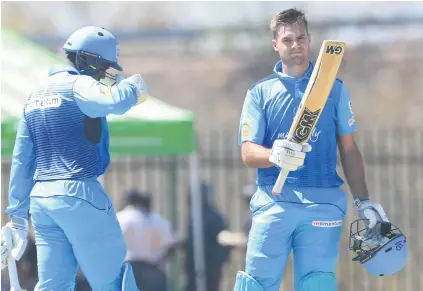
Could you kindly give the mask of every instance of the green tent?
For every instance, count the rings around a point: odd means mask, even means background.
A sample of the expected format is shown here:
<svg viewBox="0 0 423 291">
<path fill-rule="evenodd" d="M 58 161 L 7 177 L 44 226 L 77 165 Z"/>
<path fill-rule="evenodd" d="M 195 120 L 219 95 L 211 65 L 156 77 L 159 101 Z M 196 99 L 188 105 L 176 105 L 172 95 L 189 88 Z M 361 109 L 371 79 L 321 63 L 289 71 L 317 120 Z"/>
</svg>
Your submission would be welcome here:
<svg viewBox="0 0 423 291">
<path fill-rule="evenodd" d="M 155 98 L 151 97 L 143 104 L 133 108 L 124 115 L 112 115 L 108 117 L 110 136 L 110 151 L 112 158 L 119 155 L 190 155 L 190 181 L 192 192 L 192 214 L 194 225 L 195 254 L 198 286 L 204 286 L 204 266 L 202 226 L 201 203 L 195 136 L 192 112 L 172 106 Z M 2 156 L 10 158 L 13 151 L 17 125 L 23 109 L 23 105 L 32 89 L 36 88 L 45 78 L 51 65 L 63 62 L 65 60 L 55 54 L 6 28 L 2 27 L 1 31 L 2 41 L 2 60 L 1 89 L 2 100 L 1 113 L 1 132 Z M 205 290 L 203 287 L 197 290 Z"/>
<path fill-rule="evenodd" d="M 134 107 L 124 115 L 113 115 L 108 118 L 110 133 L 110 150 L 112 154 L 119 154 L 166 155 L 186 154 L 195 151 L 195 143 L 193 125 L 193 114 L 189 111 L 177 108 L 154 98 L 149 98 L 143 105 Z"/>
</svg>

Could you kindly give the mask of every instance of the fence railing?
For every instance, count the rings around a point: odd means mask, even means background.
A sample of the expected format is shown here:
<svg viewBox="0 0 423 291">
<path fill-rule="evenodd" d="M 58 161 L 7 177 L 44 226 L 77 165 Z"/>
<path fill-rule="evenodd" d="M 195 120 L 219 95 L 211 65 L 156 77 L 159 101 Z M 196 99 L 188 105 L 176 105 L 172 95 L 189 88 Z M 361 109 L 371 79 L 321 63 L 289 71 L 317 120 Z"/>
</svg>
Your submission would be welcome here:
<svg viewBox="0 0 423 291">
<path fill-rule="evenodd" d="M 423 219 L 423 129 L 403 129 L 387 130 L 365 130 L 358 134 L 356 139 L 365 161 L 367 182 L 372 198 L 383 205 L 391 221 L 399 227 L 407 236 L 410 252 L 406 269 L 394 277 L 378 278 L 369 276 L 359 264 L 351 261 L 352 256 L 348 251 L 348 232 L 349 224 L 355 217 L 354 209 L 349 209 L 340 246 L 340 256 L 337 271 L 340 291 L 416 291 L 423 290 L 423 243 L 422 235 Z M 110 167 L 104 177 L 104 185 L 118 210 L 121 206 L 121 197 L 128 189 L 135 188 L 151 192 L 154 198 L 153 207 L 160 213 L 169 218 L 178 234 L 183 236 L 186 232 L 188 205 L 189 176 L 188 157 L 122 157 L 113 159 Z M 255 172 L 245 168 L 240 159 L 240 151 L 236 139 L 236 134 L 221 132 L 208 133 L 199 136 L 200 172 L 201 178 L 213 185 L 213 201 L 227 220 L 231 231 L 242 231 L 243 223 L 250 214 L 241 194 L 242 187 L 254 180 Z M 237 269 L 243 269 L 245 250 L 232 250 L 230 262 L 225 268 L 221 291 L 232 290 Z M 2 160 L 2 211 L 7 204 L 7 184 L 9 179 L 10 161 Z M 293 291 L 292 262 L 290 258 L 285 272 L 282 290 Z M 184 274 L 172 270 L 172 279 L 175 286 L 182 287 L 184 283 Z M 183 253 L 179 252 L 173 264 L 177 266 L 176 270 L 182 270 Z M 2 212 L 2 225 L 6 218 Z M 342 177 L 342 170 L 339 166 L 339 172 Z"/>
</svg>

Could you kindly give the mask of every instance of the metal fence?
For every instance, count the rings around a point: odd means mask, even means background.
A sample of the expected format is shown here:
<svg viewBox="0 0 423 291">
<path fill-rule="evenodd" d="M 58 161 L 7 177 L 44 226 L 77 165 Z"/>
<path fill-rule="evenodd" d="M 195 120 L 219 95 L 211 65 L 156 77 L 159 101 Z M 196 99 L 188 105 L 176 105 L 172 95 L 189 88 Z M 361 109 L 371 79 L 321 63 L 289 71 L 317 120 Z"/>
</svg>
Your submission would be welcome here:
<svg viewBox="0 0 423 291">
<path fill-rule="evenodd" d="M 360 131 L 356 139 L 365 161 L 367 182 L 372 198 L 383 205 L 391 221 L 400 227 L 407 236 L 410 252 L 407 268 L 392 278 L 377 278 L 369 276 L 360 265 L 351 261 L 352 256 L 348 251 L 348 227 L 344 229 L 340 246 L 340 257 L 337 270 L 340 291 L 416 291 L 423 290 L 423 247 L 422 233 L 423 225 L 423 129 L 398 128 L 385 130 L 375 129 Z M 186 232 L 188 210 L 187 206 L 189 178 L 188 157 L 124 157 L 114 158 L 109 169 L 104 177 L 104 185 L 118 210 L 121 206 L 121 196 L 127 190 L 133 188 L 150 191 L 154 196 L 154 208 L 171 220 L 175 229 L 179 235 L 184 236 Z M 254 172 L 245 168 L 241 161 L 235 132 L 213 132 L 199 135 L 200 177 L 214 186 L 213 201 L 227 220 L 232 231 L 242 231 L 243 223 L 250 213 L 241 196 L 242 187 L 254 180 Z M 225 267 L 221 291 L 232 291 L 236 271 L 243 268 L 245 250 L 236 249 L 231 252 L 231 260 Z M 182 266 L 183 252 L 178 252 L 175 259 L 169 264 L 169 275 L 176 290 L 181 290 L 185 280 Z M 7 204 L 7 185 L 9 177 L 10 161 L 2 160 L 2 206 Z M 293 290 L 292 260 L 290 259 L 285 272 L 282 290 L 287 291 Z M 349 226 L 355 214 L 351 206 L 344 225 Z M 338 171 L 343 177 L 341 166 Z M 5 218 L 3 213 L 2 224 Z"/>
</svg>

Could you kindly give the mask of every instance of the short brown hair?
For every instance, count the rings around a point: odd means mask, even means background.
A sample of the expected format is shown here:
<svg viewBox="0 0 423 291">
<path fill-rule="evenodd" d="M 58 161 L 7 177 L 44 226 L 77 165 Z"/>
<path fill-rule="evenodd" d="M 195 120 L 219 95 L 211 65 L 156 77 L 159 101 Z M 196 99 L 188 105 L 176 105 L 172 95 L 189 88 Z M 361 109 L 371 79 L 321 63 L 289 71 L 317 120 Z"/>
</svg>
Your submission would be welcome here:
<svg viewBox="0 0 423 291">
<path fill-rule="evenodd" d="M 308 32 L 308 23 L 305 14 L 300 10 L 293 8 L 291 9 L 285 10 L 274 16 L 271 21 L 270 25 L 270 29 L 273 35 L 274 39 L 276 39 L 280 28 L 281 26 L 297 24 L 303 24 L 307 32 Z"/>
</svg>

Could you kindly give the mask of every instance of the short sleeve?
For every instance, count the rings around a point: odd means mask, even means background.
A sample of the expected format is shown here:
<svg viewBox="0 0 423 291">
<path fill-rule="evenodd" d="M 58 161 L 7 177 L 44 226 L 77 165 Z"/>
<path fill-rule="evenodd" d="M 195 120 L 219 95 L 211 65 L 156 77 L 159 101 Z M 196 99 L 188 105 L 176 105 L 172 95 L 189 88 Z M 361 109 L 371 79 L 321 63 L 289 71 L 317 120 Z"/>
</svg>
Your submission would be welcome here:
<svg viewBox="0 0 423 291">
<path fill-rule="evenodd" d="M 260 97 L 256 89 L 250 89 L 247 93 L 244 103 L 241 116 L 239 130 L 239 145 L 247 141 L 250 141 L 258 144 L 262 144 L 265 136 L 266 124 L 264 110 L 261 106 Z"/>
</svg>

